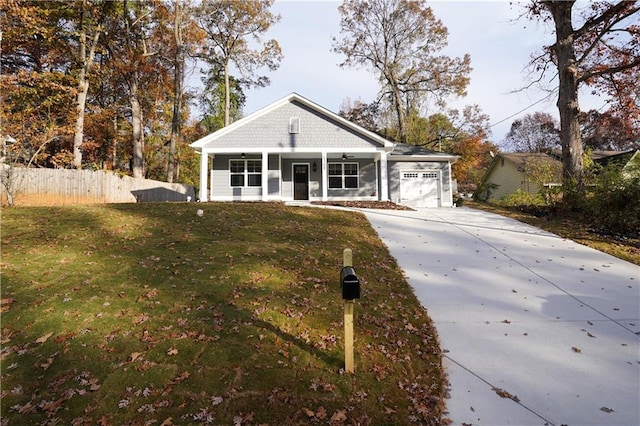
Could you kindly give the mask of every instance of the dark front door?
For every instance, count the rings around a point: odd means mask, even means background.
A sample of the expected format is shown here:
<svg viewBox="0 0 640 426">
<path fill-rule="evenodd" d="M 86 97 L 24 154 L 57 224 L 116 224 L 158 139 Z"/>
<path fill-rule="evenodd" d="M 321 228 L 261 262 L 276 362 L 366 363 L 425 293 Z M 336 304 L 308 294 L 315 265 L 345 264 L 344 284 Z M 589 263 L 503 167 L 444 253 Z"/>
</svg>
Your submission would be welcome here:
<svg viewBox="0 0 640 426">
<path fill-rule="evenodd" d="M 293 166 L 294 170 L 294 200 L 309 200 L 309 166 L 307 165 L 298 164 Z"/>
</svg>

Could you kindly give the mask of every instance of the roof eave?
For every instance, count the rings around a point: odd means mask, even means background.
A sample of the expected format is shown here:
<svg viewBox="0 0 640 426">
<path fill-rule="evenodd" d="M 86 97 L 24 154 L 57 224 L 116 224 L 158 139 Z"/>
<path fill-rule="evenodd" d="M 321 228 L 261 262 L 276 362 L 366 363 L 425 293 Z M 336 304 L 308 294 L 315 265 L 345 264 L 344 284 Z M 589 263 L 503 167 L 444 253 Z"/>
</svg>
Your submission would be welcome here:
<svg viewBox="0 0 640 426">
<path fill-rule="evenodd" d="M 444 154 L 440 155 L 418 154 L 413 155 L 409 154 L 403 154 L 399 155 L 391 155 L 387 158 L 392 161 L 394 160 L 405 161 L 414 161 L 418 160 L 429 161 L 448 161 L 453 163 L 458 160 L 461 156 Z"/>
</svg>

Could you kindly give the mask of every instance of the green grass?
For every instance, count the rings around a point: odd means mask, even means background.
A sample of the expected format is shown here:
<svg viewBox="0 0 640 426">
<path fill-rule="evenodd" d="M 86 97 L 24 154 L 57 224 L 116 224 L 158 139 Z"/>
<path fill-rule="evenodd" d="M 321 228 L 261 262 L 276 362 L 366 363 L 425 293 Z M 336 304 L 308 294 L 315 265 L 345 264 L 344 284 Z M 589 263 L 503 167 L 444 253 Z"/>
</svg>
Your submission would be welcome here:
<svg viewBox="0 0 640 426">
<path fill-rule="evenodd" d="M 436 331 L 392 258 L 362 214 L 316 208 L 286 207 L 277 203 L 181 204 L 165 203 L 67 207 L 27 207 L 2 210 L 2 352 L 1 415 L 10 424 L 329 424 L 437 424 L 443 422 L 446 385 Z M 338 281 L 344 247 L 354 250 L 354 265 L 362 283 L 362 298 L 355 303 L 356 374 L 344 374 L 343 307 Z M 205 210 L 202 218 L 195 215 L 198 208 Z"/>
</svg>

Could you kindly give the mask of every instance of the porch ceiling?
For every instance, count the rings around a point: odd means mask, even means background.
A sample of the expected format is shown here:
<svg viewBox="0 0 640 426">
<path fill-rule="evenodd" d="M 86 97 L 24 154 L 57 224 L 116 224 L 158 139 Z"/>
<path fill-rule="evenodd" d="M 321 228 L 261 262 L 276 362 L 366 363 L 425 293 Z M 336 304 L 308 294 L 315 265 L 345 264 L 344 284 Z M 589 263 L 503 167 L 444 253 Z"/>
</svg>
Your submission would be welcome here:
<svg viewBox="0 0 640 426">
<path fill-rule="evenodd" d="M 380 154 L 372 152 L 354 152 L 345 151 L 343 152 L 333 152 L 327 153 L 327 159 L 332 161 L 335 160 L 342 160 L 342 156 L 345 155 L 348 157 L 347 160 L 352 159 L 371 159 L 375 158 Z M 295 152 L 291 153 L 280 153 L 281 157 L 287 159 L 316 159 L 320 160 L 322 156 L 321 152 L 306 152 L 302 153 Z"/>
</svg>

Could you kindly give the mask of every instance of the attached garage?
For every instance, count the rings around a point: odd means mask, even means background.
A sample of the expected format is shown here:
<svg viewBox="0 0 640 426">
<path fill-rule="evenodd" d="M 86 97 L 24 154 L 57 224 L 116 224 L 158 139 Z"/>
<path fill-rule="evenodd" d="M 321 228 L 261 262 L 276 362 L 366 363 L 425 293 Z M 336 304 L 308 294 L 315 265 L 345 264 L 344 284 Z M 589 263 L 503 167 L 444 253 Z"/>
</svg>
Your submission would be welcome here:
<svg viewBox="0 0 640 426">
<path fill-rule="evenodd" d="M 451 170 L 451 165 L 459 158 L 455 155 L 427 150 L 421 147 L 404 144 L 397 144 L 388 157 L 389 171 L 389 192 L 391 201 L 415 208 L 426 208 L 449 207 L 453 206 L 453 190 Z"/>
<path fill-rule="evenodd" d="M 441 207 L 441 173 L 438 171 L 400 171 L 400 204 L 417 208 L 430 207 Z"/>
</svg>

